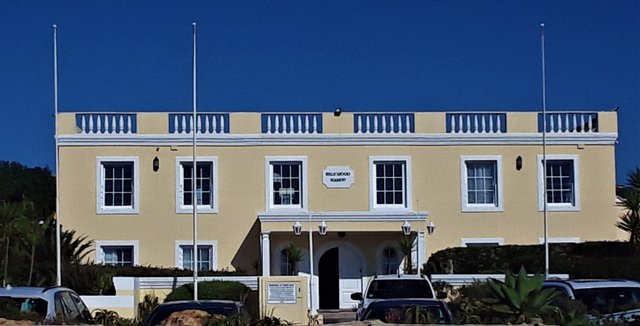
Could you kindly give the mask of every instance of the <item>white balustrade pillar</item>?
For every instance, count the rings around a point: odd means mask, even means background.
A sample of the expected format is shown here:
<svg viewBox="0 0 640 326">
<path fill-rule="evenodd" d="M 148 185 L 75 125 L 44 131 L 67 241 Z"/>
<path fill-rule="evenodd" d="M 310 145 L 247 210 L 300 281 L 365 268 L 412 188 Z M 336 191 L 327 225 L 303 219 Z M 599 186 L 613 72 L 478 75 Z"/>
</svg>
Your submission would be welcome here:
<svg viewBox="0 0 640 326">
<path fill-rule="evenodd" d="M 417 250 L 416 254 L 417 258 L 417 273 L 419 276 L 420 272 L 420 268 L 421 269 L 424 262 L 426 262 L 426 253 L 425 232 L 423 231 L 418 231 L 417 234 L 416 244 L 417 246 Z"/>
<path fill-rule="evenodd" d="M 262 232 L 261 235 L 261 241 L 262 263 L 262 276 L 270 276 L 270 270 L 271 266 L 270 259 L 270 232 Z"/>
</svg>

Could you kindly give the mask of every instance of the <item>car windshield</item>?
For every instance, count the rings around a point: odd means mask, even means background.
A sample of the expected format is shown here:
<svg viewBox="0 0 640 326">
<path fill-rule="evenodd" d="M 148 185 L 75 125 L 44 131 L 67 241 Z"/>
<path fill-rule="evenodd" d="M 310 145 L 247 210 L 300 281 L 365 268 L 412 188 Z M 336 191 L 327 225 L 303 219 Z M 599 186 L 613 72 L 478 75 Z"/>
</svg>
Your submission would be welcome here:
<svg viewBox="0 0 640 326">
<path fill-rule="evenodd" d="M 574 293 L 575 297 L 586 305 L 589 313 L 600 314 L 614 313 L 624 311 L 640 308 L 640 288 L 609 287 L 611 288 L 596 288 L 575 290 Z"/>
<path fill-rule="evenodd" d="M 47 312 L 47 303 L 45 300 L 36 298 L 14 297 L 0 297 L 0 317 L 12 320 L 25 320 L 40 321 L 46 318 Z"/>
<path fill-rule="evenodd" d="M 382 299 L 405 298 L 433 298 L 433 294 L 427 280 L 417 280 L 373 280 L 367 292 L 367 299 Z"/>
<path fill-rule="evenodd" d="M 376 319 L 386 323 L 392 323 L 403 324 L 407 323 L 412 324 L 450 324 L 449 316 L 442 307 L 436 306 L 412 305 L 375 305 L 375 304 L 366 309 L 363 320 L 369 320 Z"/>
</svg>

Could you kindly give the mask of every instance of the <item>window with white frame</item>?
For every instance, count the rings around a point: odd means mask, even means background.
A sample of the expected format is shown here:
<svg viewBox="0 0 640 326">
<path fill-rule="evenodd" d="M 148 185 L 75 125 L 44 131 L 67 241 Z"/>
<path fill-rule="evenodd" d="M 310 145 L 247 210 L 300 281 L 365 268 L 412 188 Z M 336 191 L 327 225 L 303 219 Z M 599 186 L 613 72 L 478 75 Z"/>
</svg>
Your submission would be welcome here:
<svg viewBox="0 0 640 326">
<path fill-rule="evenodd" d="M 383 249 L 382 256 L 382 270 L 384 274 L 397 274 L 398 272 L 401 260 L 400 254 L 398 252 L 395 248 L 388 246 Z"/>
<path fill-rule="evenodd" d="M 409 208 L 410 198 L 410 161 L 408 157 L 370 157 L 371 179 L 371 195 L 372 209 L 384 209 Z"/>
<path fill-rule="evenodd" d="M 544 210 L 544 201 L 546 201 L 547 209 L 550 210 L 560 211 L 564 210 L 575 211 L 580 209 L 579 185 L 578 172 L 578 159 L 577 155 L 546 155 L 546 189 L 543 190 L 545 184 L 543 174 L 544 168 L 544 164 L 541 154 L 539 158 L 540 165 L 538 169 L 539 209 Z"/>
<path fill-rule="evenodd" d="M 103 264 L 117 266 L 133 266 L 138 265 L 137 257 L 138 253 L 138 245 L 137 241 L 126 241 L 114 240 L 112 241 L 96 241 L 96 262 L 99 264 Z"/>
<path fill-rule="evenodd" d="M 462 237 L 461 242 L 462 247 L 494 247 L 499 246 L 504 244 L 504 239 L 502 238 L 463 238 Z"/>
<path fill-rule="evenodd" d="M 176 159 L 176 209 L 178 213 L 189 213 L 193 211 L 193 204 L 195 200 L 199 212 L 217 212 L 217 158 L 213 157 L 202 157 L 197 159 L 195 178 L 195 190 L 193 186 L 194 173 L 192 158 L 181 157 Z"/>
<path fill-rule="evenodd" d="M 203 242 L 199 241 L 197 246 L 198 250 L 198 271 L 208 271 L 217 269 L 216 250 L 216 241 L 211 241 Z M 176 267 L 187 270 L 193 270 L 194 260 L 195 260 L 192 241 L 176 241 Z"/>
<path fill-rule="evenodd" d="M 267 180 L 268 207 L 271 209 L 302 209 L 304 205 L 306 187 L 305 183 L 306 163 L 306 158 L 267 158 L 268 179 Z"/>
<path fill-rule="evenodd" d="M 501 178 L 502 160 L 500 156 L 461 156 L 461 207 L 463 212 L 484 211 L 502 211 L 502 182 Z"/>
<path fill-rule="evenodd" d="M 281 275 L 294 275 L 294 266 L 295 262 L 290 259 L 290 255 L 287 249 L 286 248 L 281 250 L 280 255 L 280 265 Z"/>
<path fill-rule="evenodd" d="M 97 157 L 97 201 L 96 205 L 98 214 L 125 214 L 138 213 L 139 210 L 138 205 L 139 201 L 138 194 L 138 157 Z"/>
</svg>

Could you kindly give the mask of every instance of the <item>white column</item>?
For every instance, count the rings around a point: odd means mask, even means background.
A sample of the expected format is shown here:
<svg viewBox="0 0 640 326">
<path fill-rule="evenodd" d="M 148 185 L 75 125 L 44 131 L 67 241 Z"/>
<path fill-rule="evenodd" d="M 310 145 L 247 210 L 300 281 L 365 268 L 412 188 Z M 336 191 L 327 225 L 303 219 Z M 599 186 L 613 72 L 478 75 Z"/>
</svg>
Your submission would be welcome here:
<svg viewBox="0 0 640 326">
<path fill-rule="evenodd" d="M 422 268 L 423 263 L 426 262 L 426 253 L 425 232 L 423 231 L 418 231 L 417 234 L 417 269 L 418 273 L 416 274 L 420 274 L 420 268 Z"/>
<path fill-rule="evenodd" d="M 270 240 L 269 236 L 270 232 L 262 232 L 261 235 L 261 240 L 262 262 L 262 276 L 270 276 Z"/>
</svg>

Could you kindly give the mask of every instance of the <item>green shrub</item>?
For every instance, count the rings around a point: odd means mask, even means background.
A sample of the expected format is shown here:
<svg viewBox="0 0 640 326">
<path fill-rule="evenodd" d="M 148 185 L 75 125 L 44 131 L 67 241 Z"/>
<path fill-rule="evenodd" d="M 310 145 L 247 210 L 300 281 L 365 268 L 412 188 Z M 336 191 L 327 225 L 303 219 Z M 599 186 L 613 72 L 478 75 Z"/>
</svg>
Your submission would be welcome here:
<svg viewBox="0 0 640 326">
<path fill-rule="evenodd" d="M 491 297 L 483 299 L 485 303 L 489 304 L 489 308 L 492 313 L 498 316 L 502 316 L 506 319 L 508 323 L 530 323 L 533 318 L 543 318 L 551 313 L 555 309 L 551 304 L 556 297 L 561 294 L 554 288 L 541 289 L 545 277 L 539 274 L 532 276 L 528 276 L 525 269 L 521 268 L 517 275 L 506 273 L 504 283 L 493 280 L 488 281 L 492 293 Z"/>
<path fill-rule="evenodd" d="M 573 278 L 617 278 L 640 279 L 640 250 L 626 242 L 587 242 L 575 244 L 550 244 L 550 273 L 567 273 Z M 509 246 L 487 247 L 451 248 L 439 251 L 433 254 L 424 266 L 425 274 L 444 274 L 452 272 L 459 274 L 501 274 L 507 271 L 515 273 L 522 267 L 533 273 L 544 273 L 544 247 L 540 245 L 507 245 Z"/>
<path fill-rule="evenodd" d="M 247 286 L 239 282 L 231 281 L 207 281 L 198 283 L 198 298 L 204 300 L 208 299 L 213 300 L 230 300 L 244 302 L 250 290 Z M 191 283 L 175 289 L 165 298 L 165 302 L 183 300 L 193 300 L 193 284 Z"/>
<path fill-rule="evenodd" d="M 155 307 L 159 305 L 159 300 L 157 296 L 153 293 L 149 294 L 145 294 L 143 301 L 138 304 L 138 320 L 143 321 L 151 312 Z"/>
</svg>

